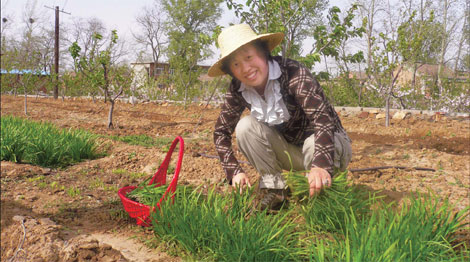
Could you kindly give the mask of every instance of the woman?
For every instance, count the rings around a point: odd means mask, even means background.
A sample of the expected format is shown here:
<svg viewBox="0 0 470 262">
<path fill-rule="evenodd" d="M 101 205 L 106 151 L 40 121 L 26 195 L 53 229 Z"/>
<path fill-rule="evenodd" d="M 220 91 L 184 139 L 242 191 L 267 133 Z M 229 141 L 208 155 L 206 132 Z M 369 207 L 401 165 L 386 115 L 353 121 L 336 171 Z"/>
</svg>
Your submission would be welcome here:
<svg viewBox="0 0 470 262">
<path fill-rule="evenodd" d="M 308 178 L 311 196 L 319 192 L 325 187 L 331 186 L 331 178 L 335 169 L 345 170 L 351 158 L 351 142 L 346 133 L 335 110 L 328 102 L 318 82 L 303 65 L 296 61 L 279 57 L 273 57 L 269 54 L 283 39 L 283 33 L 264 34 L 258 35 L 246 24 L 239 24 L 224 29 L 219 36 L 218 42 L 222 57 L 209 69 L 208 75 L 213 77 L 228 74 L 233 77 L 214 130 L 214 142 L 228 182 L 237 187 L 251 186 L 249 179 L 239 164 L 232 150 L 232 133 L 236 133 L 237 143 L 240 150 L 261 175 L 259 185 L 264 194 L 261 200 L 261 209 L 275 209 L 280 207 L 286 199 L 286 184 L 281 175 L 283 170 L 308 171 Z M 240 119 L 245 108 L 250 109 L 250 115 Z"/>
</svg>

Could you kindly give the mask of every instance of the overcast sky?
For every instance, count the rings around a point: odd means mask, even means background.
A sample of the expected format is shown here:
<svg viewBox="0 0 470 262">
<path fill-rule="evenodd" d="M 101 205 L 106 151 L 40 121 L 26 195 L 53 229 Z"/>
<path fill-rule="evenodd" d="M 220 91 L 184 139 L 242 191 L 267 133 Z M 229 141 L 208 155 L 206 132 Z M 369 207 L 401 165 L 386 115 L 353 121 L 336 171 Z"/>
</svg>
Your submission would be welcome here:
<svg viewBox="0 0 470 262">
<path fill-rule="evenodd" d="M 60 9 L 72 15 L 60 13 L 60 20 L 68 24 L 75 18 L 83 18 L 96 17 L 103 21 L 105 25 L 108 29 L 117 29 L 119 37 L 129 40 L 132 38 L 131 32 L 136 26 L 135 18 L 141 11 L 143 7 L 151 5 L 155 0 L 40 0 L 34 1 L 30 0 L 1 0 L 1 17 L 9 17 L 8 23 L 12 23 L 9 28 L 21 28 L 22 24 L 22 13 L 26 4 L 32 4 L 36 1 L 36 7 L 39 12 L 44 13 L 46 18 L 49 19 L 52 25 L 54 22 L 54 11 L 45 7 L 52 7 L 59 6 Z M 235 23 L 239 20 L 230 12 L 225 12 L 219 24 L 225 26 L 231 23 Z M 345 3 L 348 3 L 348 0 L 330 0 L 330 5 L 336 5 L 340 7 L 342 11 L 345 10 Z M 210 65 L 218 56 L 217 51 L 213 58 L 205 62 Z"/>
</svg>

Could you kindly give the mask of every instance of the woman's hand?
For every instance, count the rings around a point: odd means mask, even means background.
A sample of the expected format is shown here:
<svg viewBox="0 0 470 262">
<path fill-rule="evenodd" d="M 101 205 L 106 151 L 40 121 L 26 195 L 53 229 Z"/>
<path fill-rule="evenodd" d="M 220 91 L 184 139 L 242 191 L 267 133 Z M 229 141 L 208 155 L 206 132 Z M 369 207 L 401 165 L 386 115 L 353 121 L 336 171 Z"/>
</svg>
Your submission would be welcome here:
<svg viewBox="0 0 470 262">
<path fill-rule="evenodd" d="M 316 167 L 312 167 L 308 175 L 308 180 L 310 188 L 310 196 L 312 196 L 320 192 L 323 187 L 327 187 L 331 186 L 332 181 L 331 176 L 325 169 Z"/>
<path fill-rule="evenodd" d="M 240 191 L 240 195 L 247 184 L 249 188 L 251 185 L 249 179 L 245 173 L 239 173 L 233 177 L 232 180 L 232 186 L 235 188 L 239 187 Z"/>
</svg>

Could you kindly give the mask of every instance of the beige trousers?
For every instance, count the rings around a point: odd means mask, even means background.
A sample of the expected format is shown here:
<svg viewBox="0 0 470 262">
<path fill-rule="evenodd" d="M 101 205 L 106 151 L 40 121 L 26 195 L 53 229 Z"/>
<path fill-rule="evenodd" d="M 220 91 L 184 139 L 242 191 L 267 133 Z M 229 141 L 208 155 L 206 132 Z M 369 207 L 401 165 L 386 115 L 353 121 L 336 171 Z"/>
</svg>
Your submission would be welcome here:
<svg viewBox="0 0 470 262">
<path fill-rule="evenodd" d="M 297 171 L 310 170 L 311 164 L 313 159 L 315 144 L 315 139 L 314 135 L 307 138 L 302 146 L 296 146 L 287 142 L 285 139 L 276 129 L 258 121 L 253 116 L 246 116 L 239 121 L 235 130 L 239 149 L 261 175 L 259 183 L 260 188 L 284 189 L 286 184 L 281 174 L 283 170 L 292 170 Z M 352 156 L 351 141 L 345 132 L 338 132 L 334 134 L 335 149 L 334 156 L 334 167 L 341 170 L 345 170 L 350 161 Z M 293 163 L 291 163 L 288 156 L 284 151 L 287 151 Z"/>
</svg>

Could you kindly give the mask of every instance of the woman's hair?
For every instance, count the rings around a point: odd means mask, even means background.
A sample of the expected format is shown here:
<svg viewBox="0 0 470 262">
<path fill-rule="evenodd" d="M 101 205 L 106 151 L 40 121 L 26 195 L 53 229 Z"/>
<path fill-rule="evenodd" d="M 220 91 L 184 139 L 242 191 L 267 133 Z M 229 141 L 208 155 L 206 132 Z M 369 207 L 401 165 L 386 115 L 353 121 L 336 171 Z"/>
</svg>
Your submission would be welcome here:
<svg viewBox="0 0 470 262">
<path fill-rule="evenodd" d="M 268 43 L 259 39 L 257 39 L 247 44 L 252 44 L 256 49 L 258 53 L 262 55 L 266 61 L 268 61 L 272 60 L 271 52 L 270 51 L 268 47 Z M 230 63 L 232 59 L 232 55 L 230 55 L 222 61 L 221 69 L 224 73 L 228 74 L 233 77 L 234 77 L 230 69 Z"/>
</svg>

